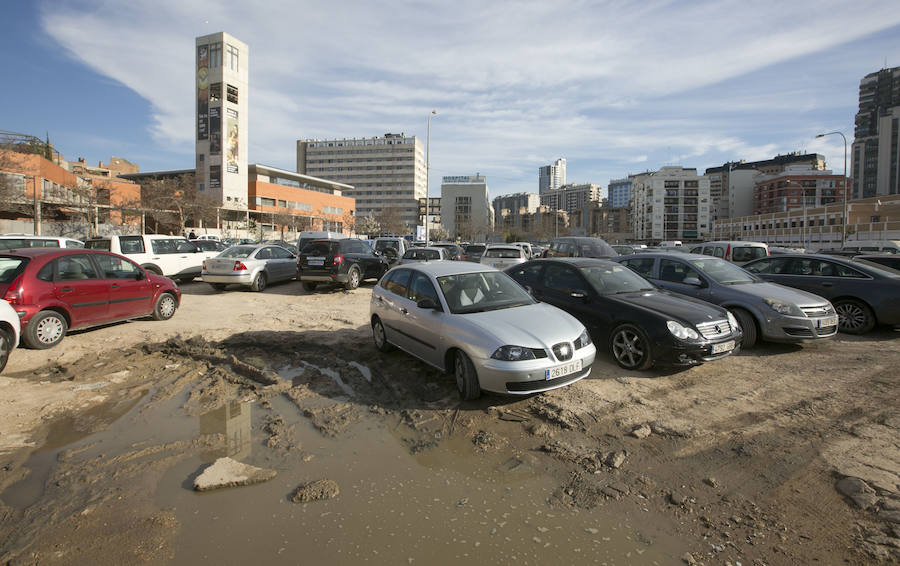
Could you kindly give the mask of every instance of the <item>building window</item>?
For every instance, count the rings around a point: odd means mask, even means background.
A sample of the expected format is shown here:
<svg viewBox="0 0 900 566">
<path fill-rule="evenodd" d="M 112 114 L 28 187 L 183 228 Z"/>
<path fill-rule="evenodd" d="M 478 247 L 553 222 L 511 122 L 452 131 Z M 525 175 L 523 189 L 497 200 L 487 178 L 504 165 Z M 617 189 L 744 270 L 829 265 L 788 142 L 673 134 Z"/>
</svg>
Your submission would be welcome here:
<svg viewBox="0 0 900 566">
<path fill-rule="evenodd" d="M 229 84 L 227 87 L 227 101 L 231 103 L 238 104 L 238 88 Z"/>
<path fill-rule="evenodd" d="M 210 57 L 210 63 L 209 61 L 210 68 L 216 68 L 221 67 L 222 63 L 222 46 L 221 42 L 217 42 L 209 45 Z"/>
<path fill-rule="evenodd" d="M 229 44 L 226 44 L 226 49 L 225 60 L 226 68 L 234 71 L 238 71 L 239 67 L 238 62 L 239 52 L 237 48 Z"/>
<path fill-rule="evenodd" d="M 221 100 L 222 90 L 222 83 L 212 83 L 209 87 L 209 102 L 217 102 Z"/>
</svg>

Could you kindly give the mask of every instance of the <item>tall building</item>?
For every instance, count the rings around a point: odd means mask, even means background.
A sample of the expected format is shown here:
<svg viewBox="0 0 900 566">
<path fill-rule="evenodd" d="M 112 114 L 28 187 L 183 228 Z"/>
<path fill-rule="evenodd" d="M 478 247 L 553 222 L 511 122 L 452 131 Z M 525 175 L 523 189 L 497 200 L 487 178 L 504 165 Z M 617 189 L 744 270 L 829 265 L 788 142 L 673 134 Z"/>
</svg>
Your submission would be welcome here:
<svg viewBox="0 0 900 566">
<path fill-rule="evenodd" d="M 709 180 L 706 176 L 698 176 L 696 169 L 676 166 L 666 166 L 657 171 L 635 175 L 633 182 L 632 211 L 632 223 L 635 240 L 695 240 L 704 238 L 710 231 L 710 213 Z"/>
<path fill-rule="evenodd" d="M 622 179 L 611 179 L 608 188 L 608 192 L 609 206 L 616 208 L 628 207 L 632 194 L 632 186 L 634 175 L 630 175 Z"/>
<path fill-rule="evenodd" d="M 493 211 L 490 206 L 487 186 L 485 177 L 479 174 L 472 176 L 446 176 L 442 178 L 441 191 L 441 223 L 451 238 L 472 241 L 485 241 L 492 230 L 493 224 Z"/>
<path fill-rule="evenodd" d="M 852 199 L 900 193 L 900 148 L 898 142 L 900 135 L 900 66 L 867 74 L 860 82 L 859 93 L 859 109 L 855 119 L 855 129 L 851 152 L 852 172 Z"/>
<path fill-rule="evenodd" d="M 542 194 L 549 191 L 557 189 L 566 183 L 566 158 L 559 158 L 555 163 L 545 166 L 539 168 L 539 193 Z"/>
<path fill-rule="evenodd" d="M 499 230 L 511 230 L 516 229 L 521 230 L 523 225 L 523 217 L 536 212 L 540 204 L 540 198 L 538 194 L 534 193 L 515 193 L 496 197 L 492 202 L 495 225 Z"/>
<path fill-rule="evenodd" d="M 588 202 L 594 201 L 599 202 L 602 197 L 602 187 L 597 184 L 573 184 L 571 185 L 564 185 L 557 189 L 540 194 L 540 204 L 546 206 L 552 210 L 565 210 L 570 217 L 577 211 L 585 210 Z"/>
<path fill-rule="evenodd" d="M 324 178 L 353 186 L 352 190 L 344 189 L 343 196 L 355 198 L 357 216 L 377 216 L 387 209 L 395 209 L 411 233 L 419 221 L 419 200 L 426 197 L 427 191 L 425 175 L 424 143 L 414 136 L 387 133 L 383 137 L 331 139 L 327 140 L 309 139 L 297 141 L 297 173 Z"/>
<path fill-rule="evenodd" d="M 218 202 L 225 208 L 243 210 L 248 209 L 248 155 L 249 49 L 247 45 L 226 33 L 220 32 L 196 38 L 195 44 L 196 66 L 196 172 L 198 188 Z"/>
</svg>

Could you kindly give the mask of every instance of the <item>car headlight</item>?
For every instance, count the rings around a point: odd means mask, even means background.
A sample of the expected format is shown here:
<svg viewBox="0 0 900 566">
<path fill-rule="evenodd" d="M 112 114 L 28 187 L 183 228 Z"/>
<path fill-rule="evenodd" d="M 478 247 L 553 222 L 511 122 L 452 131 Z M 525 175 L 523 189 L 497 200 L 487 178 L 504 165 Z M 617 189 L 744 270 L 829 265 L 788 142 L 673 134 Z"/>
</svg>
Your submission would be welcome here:
<svg viewBox="0 0 900 566">
<path fill-rule="evenodd" d="M 694 340 L 699 339 L 699 334 L 693 329 L 685 326 L 675 321 L 670 320 L 666 323 L 669 331 L 677 338 L 684 340 L 690 339 Z"/>
<path fill-rule="evenodd" d="M 804 313 L 794 304 L 770 298 L 764 298 L 762 301 L 775 311 L 783 315 L 804 317 Z"/>
<path fill-rule="evenodd" d="M 727 315 L 727 319 L 733 331 L 737 329 L 740 326 L 738 322 L 734 316 L 730 311 L 726 311 Z"/>
<path fill-rule="evenodd" d="M 491 358 L 504 361 L 518 361 L 535 359 L 535 356 L 531 349 L 519 346 L 506 345 L 499 348 L 491 355 Z"/>
<path fill-rule="evenodd" d="M 591 344 L 592 342 L 591 338 L 586 328 L 574 343 L 575 349 L 580 349 L 587 346 Z"/>
</svg>

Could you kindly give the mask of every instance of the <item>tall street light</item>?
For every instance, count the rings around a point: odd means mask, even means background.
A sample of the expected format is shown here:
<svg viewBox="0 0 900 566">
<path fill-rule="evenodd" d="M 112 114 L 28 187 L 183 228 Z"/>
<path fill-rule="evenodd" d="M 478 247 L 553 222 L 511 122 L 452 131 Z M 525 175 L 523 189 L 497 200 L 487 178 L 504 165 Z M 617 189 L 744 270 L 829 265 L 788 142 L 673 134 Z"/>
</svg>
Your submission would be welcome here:
<svg viewBox="0 0 900 566">
<path fill-rule="evenodd" d="M 428 234 L 429 230 L 429 210 L 430 206 L 429 191 L 430 158 L 430 122 L 433 115 L 436 115 L 436 110 L 432 110 L 427 116 L 426 150 L 426 189 L 424 223 L 425 224 L 424 237 L 426 247 L 428 244 L 429 238 Z"/>
<path fill-rule="evenodd" d="M 847 141 L 845 135 L 839 131 L 834 131 L 820 134 L 815 137 L 820 138 L 830 135 L 839 135 L 842 137 L 844 145 L 844 193 L 844 200 L 842 231 L 842 247 L 844 246 L 847 238 L 847 233 L 849 218 L 849 193 L 850 189 L 847 174 Z"/>
</svg>

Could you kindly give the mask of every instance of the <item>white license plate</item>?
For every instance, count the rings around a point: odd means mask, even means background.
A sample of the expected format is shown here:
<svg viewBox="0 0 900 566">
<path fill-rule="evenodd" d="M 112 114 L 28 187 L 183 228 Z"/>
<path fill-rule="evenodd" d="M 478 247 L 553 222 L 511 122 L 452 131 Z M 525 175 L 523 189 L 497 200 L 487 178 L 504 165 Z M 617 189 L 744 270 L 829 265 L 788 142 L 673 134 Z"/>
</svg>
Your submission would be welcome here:
<svg viewBox="0 0 900 566">
<path fill-rule="evenodd" d="M 821 328 L 825 327 L 836 326 L 838 323 L 838 319 L 837 315 L 833 315 L 828 317 L 822 318 L 817 320 L 817 328 Z"/>
<path fill-rule="evenodd" d="M 711 353 L 713 354 L 717 354 L 733 350 L 735 346 L 735 340 L 729 340 L 729 341 L 713 345 Z"/>
<path fill-rule="evenodd" d="M 324 265 L 324 262 L 325 258 L 323 257 L 309 257 L 307 261 L 307 264 L 313 266 L 320 266 Z"/>
<path fill-rule="evenodd" d="M 563 365 L 545 370 L 545 379 L 550 380 L 568 375 L 580 371 L 582 368 L 582 360 L 578 359 Z"/>
</svg>

